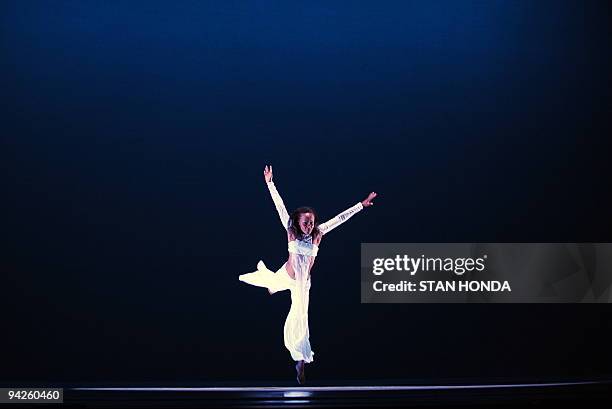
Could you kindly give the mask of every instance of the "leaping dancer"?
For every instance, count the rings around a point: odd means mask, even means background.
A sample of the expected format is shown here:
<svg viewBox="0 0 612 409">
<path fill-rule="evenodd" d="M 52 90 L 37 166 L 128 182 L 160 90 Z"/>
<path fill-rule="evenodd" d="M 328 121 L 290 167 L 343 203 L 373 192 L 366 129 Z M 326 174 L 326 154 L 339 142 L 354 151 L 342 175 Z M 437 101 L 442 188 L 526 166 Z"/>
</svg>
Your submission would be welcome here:
<svg viewBox="0 0 612 409">
<path fill-rule="evenodd" d="M 320 224 L 315 211 L 309 207 L 299 207 L 289 215 L 273 181 L 272 165 L 264 167 L 264 178 L 271 195 L 282 224 L 287 233 L 289 255 L 287 260 L 277 272 L 270 271 L 260 259 L 257 265 L 257 271 L 239 276 L 240 281 L 253 285 L 267 288 L 270 294 L 285 290 L 290 290 L 291 296 L 291 307 L 284 325 L 284 344 L 289 351 L 293 360 L 297 361 L 296 367 L 298 384 L 305 384 L 304 368 L 306 363 L 312 363 L 314 354 L 309 341 L 308 317 L 309 291 L 311 286 L 310 273 L 319 249 L 322 237 L 364 208 L 374 205 L 372 201 L 378 194 L 371 192 L 367 198 L 351 207 L 324 223 Z"/>
</svg>

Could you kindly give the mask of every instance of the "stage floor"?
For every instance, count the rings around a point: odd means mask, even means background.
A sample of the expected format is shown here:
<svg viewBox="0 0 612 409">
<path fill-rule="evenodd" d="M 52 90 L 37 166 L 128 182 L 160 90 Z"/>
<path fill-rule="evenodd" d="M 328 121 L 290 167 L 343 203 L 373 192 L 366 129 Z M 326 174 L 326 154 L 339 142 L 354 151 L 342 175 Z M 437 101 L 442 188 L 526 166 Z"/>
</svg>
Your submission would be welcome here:
<svg viewBox="0 0 612 409">
<path fill-rule="evenodd" d="M 327 386 L 282 387 L 270 386 L 244 387 L 94 387 L 64 388 L 64 407 L 106 408 L 111 407 L 202 408 L 258 408 L 267 407 L 284 408 L 313 407 L 322 408 L 359 407 L 363 408 L 386 407 L 406 408 L 417 407 L 481 407 L 493 405 L 507 407 L 557 407 L 564 404 L 612 406 L 612 381 L 599 381 L 539 383 L 441 385 Z"/>
</svg>

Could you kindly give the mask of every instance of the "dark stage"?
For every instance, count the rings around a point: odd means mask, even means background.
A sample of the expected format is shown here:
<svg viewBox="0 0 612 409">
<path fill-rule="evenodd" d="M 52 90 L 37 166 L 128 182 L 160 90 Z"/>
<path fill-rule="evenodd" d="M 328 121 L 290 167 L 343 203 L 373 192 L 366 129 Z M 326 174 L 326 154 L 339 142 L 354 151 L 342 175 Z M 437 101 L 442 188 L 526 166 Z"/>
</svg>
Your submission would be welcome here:
<svg viewBox="0 0 612 409">
<path fill-rule="evenodd" d="M 64 388 L 64 407 L 73 408 L 140 407 L 171 408 L 247 408 L 270 407 L 280 408 L 311 407 L 323 408 L 358 407 L 366 408 L 383 407 L 407 408 L 418 407 L 483 407 L 487 406 L 551 408 L 563 405 L 582 405 L 608 407 L 612 402 L 612 381 L 598 380 L 594 381 L 541 383 L 472 384 L 363 386 L 326 386 L 280 387 L 264 386 L 250 387 L 94 387 Z"/>
<path fill-rule="evenodd" d="M 0 276 L 3 290 L 0 387 L 63 388 L 65 408 L 146 407 L 528 407 L 612 407 L 612 216 L 610 141 L 612 129 L 612 2 L 603 0 L 481 0 L 339 1 L 0 0 L 0 189 Z M 452 261 L 453 269 L 401 268 L 399 259 Z M 265 288 L 239 279 L 256 271 L 277 280 Z M 403 284 L 435 282 L 445 287 L 412 294 Z M 308 361 L 305 386 L 297 384 L 295 364 Z M 289 285 L 296 271 L 311 279 L 312 288 Z M 468 262 L 480 260 L 483 271 L 465 271 Z M 382 280 L 387 289 L 374 294 L 372 280 Z M 483 284 L 511 282 L 512 292 Z M 479 287 L 460 292 L 462 281 Z"/>
</svg>

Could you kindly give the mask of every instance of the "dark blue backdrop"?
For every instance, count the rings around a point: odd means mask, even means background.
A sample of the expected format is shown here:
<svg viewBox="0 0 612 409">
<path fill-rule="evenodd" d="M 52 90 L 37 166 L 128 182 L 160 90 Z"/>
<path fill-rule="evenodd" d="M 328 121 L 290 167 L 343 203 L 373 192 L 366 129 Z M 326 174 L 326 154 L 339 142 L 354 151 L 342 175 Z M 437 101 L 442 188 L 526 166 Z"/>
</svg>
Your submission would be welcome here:
<svg viewBox="0 0 612 409">
<path fill-rule="evenodd" d="M 612 241 L 609 197 L 610 168 L 604 139 L 610 136 L 611 51 L 610 6 L 605 1 L 492 1 L 308 2 L 0 1 L 0 80 L 2 115 L 0 134 L 0 270 L 4 295 L 1 382 L 190 383 L 293 379 L 291 361 L 282 341 L 282 326 L 289 307 L 288 293 L 270 297 L 265 290 L 240 284 L 237 275 L 254 270 L 258 259 L 277 269 L 287 256 L 286 239 L 263 180 L 263 165 L 273 164 L 276 184 L 289 208 L 310 204 L 326 219 L 375 191 L 380 194 L 375 204 L 326 237 L 314 268 L 310 310 L 311 339 L 317 360 L 308 367 L 310 380 L 366 382 L 397 378 L 436 383 L 444 379 L 505 377 L 542 378 L 610 375 L 610 305 L 360 305 L 359 258 L 360 242 Z"/>
</svg>

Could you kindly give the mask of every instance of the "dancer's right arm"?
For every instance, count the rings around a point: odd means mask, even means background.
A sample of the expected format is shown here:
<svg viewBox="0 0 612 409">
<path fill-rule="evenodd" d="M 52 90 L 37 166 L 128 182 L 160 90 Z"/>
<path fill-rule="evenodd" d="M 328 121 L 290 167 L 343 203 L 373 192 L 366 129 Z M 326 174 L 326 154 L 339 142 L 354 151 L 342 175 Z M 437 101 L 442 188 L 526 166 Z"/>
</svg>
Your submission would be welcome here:
<svg viewBox="0 0 612 409">
<path fill-rule="evenodd" d="M 272 179 L 273 176 L 272 171 L 272 165 L 268 166 L 265 166 L 264 173 L 264 177 L 269 190 L 282 224 L 285 229 L 287 229 L 290 217 L 287 211 L 283 201 L 276 188 Z"/>
</svg>

